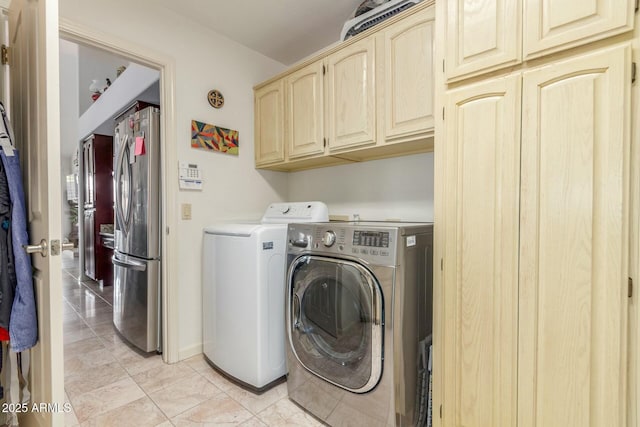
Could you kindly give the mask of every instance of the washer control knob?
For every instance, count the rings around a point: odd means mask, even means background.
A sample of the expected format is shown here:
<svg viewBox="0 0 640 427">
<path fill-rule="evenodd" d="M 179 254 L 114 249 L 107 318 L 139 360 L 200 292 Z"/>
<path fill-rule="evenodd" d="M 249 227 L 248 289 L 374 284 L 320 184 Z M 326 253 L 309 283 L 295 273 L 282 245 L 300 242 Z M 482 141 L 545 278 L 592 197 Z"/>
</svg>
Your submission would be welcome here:
<svg viewBox="0 0 640 427">
<path fill-rule="evenodd" d="M 325 232 L 323 237 L 322 239 L 323 243 L 326 247 L 330 247 L 335 243 L 336 239 L 336 234 L 332 231 L 330 230 Z"/>
<path fill-rule="evenodd" d="M 281 209 L 280 209 L 282 214 L 286 214 L 290 212 L 291 208 L 290 206 L 283 206 L 285 207 L 281 207 Z"/>
</svg>

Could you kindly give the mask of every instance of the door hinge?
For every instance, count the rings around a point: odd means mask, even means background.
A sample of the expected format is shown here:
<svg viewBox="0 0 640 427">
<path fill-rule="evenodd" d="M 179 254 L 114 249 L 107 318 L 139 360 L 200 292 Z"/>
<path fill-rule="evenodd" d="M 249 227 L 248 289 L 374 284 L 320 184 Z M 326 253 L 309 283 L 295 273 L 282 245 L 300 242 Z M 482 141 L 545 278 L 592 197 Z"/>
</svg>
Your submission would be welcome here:
<svg viewBox="0 0 640 427">
<path fill-rule="evenodd" d="M 441 258 L 440 268 L 442 272 L 443 269 L 443 258 Z"/>
<path fill-rule="evenodd" d="M 327 139 L 325 138 L 323 138 L 323 147 L 326 148 L 327 144 Z"/>
<path fill-rule="evenodd" d="M 442 71 L 444 74 L 445 70 L 445 61 L 443 58 L 442 65 Z"/>
<path fill-rule="evenodd" d="M 444 121 L 445 117 L 445 109 L 443 106 L 442 111 L 442 118 Z"/>
<path fill-rule="evenodd" d="M 9 65 L 9 47 L 3 44 L 0 49 L 0 60 L 3 66 L 4 65 Z"/>
<path fill-rule="evenodd" d="M 631 78 L 631 82 L 634 83 L 635 83 L 636 79 L 637 69 L 637 64 L 634 62 L 632 62 Z"/>
<path fill-rule="evenodd" d="M 631 298 L 633 295 L 633 281 L 631 277 L 629 277 L 628 280 L 628 298 Z"/>
<path fill-rule="evenodd" d="M 640 0 L 636 0 L 635 3 L 635 12 L 639 12 L 638 11 L 640 7 Z"/>
<path fill-rule="evenodd" d="M 439 417 L 442 418 L 442 405 L 440 405 L 439 410 Z"/>
<path fill-rule="evenodd" d="M 166 230 L 166 234 L 169 235 L 170 233 L 170 229 L 167 225 Z"/>
<path fill-rule="evenodd" d="M 326 71 L 325 65 L 323 65 L 322 70 L 323 75 L 325 75 Z"/>
</svg>

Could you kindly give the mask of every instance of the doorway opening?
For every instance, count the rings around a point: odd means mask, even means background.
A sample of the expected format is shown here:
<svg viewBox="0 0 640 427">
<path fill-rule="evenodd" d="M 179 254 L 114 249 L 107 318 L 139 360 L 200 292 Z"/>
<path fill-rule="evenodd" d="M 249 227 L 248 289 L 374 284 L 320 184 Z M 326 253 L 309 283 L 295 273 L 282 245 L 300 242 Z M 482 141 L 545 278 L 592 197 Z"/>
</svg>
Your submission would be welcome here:
<svg viewBox="0 0 640 427">
<path fill-rule="evenodd" d="M 165 296 L 159 309 L 163 320 L 159 328 L 162 332 L 162 356 L 153 353 L 145 354 L 134 349 L 115 331 L 113 324 L 113 278 L 98 274 L 97 263 L 105 261 L 105 253 L 97 252 L 110 245 L 109 236 L 113 236 L 113 220 L 94 221 L 93 227 L 88 227 L 90 206 L 85 205 L 91 196 L 86 191 L 100 192 L 97 186 L 92 189 L 83 167 L 88 161 L 83 148 L 90 133 L 113 137 L 115 118 L 137 101 L 150 105 L 160 105 L 161 162 L 159 175 L 161 187 L 160 230 L 168 230 L 173 220 L 167 207 L 173 204 L 170 186 L 165 178 L 168 162 L 174 163 L 175 154 L 167 148 L 166 139 L 173 134 L 173 63 L 163 58 L 150 58 L 134 46 L 103 38 L 95 39 L 87 30 L 61 25 L 60 49 L 61 105 L 61 167 L 63 183 L 63 237 L 74 243 L 77 238 L 76 250 L 63 252 L 63 264 L 65 383 L 66 398 L 72 405 L 78 422 L 84 422 L 92 415 L 91 404 L 86 404 L 91 397 L 110 387 L 128 387 L 136 391 L 136 377 L 145 370 L 161 364 L 177 362 L 177 353 L 169 325 L 175 308 L 169 301 L 171 297 L 167 284 L 173 271 L 168 262 L 163 263 L 161 293 Z M 113 110 L 103 124 L 83 117 L 92 115 L 102 100 L 110 99 L 122 81 L 129 83 L 131 77 L 126 71 L 141 71 L 147 78 L 137 86 L 141 89 Z M 113 182 L 113 150 L 102 163 Z M 168 236 L 162 235 L 162 258 L 170 260 Z M 111 190 L 110 199 L 112 218 L 115 192 Z M 111 255 L 107 250 L 106 261 L 111 265 Z M 93 241 L 88 237 L 91 229 L 95 230 Z M 149 85 L 149 80 L 154 73 L 158 77 Z M 97 213 L 97 203 L 93 210 Z M 89 258 L 93 255 L 93 264 Z"/>
</svg>

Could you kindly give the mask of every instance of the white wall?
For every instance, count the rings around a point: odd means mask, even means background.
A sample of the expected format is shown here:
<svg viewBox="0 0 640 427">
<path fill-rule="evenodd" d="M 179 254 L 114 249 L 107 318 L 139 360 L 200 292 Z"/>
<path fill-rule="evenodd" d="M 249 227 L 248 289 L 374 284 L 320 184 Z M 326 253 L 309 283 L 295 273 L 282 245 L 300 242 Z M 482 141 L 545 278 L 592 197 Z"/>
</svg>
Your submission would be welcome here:
<svg viewBox="0 0 640 427">
<path fill-rule="evenodd" d="M 288 178 L 289 186 L 288 196 L 293 201 L 316 200 L 324 201 L 328 206 L 330 215 L 347 215 L 352 220 L 354 214 L 358 214 L 361 220 L 433 221 L 433 153 L 428 153 L 331 167 L 291 173 Z"/>
<path fill-rule="evenodd" d="M 73 173 L 72 168 L 72 157 L 78 146 L 78 140 L 77 133 L 79 112 L 78 105 L 78 79 L 79 59 L 78 45 L 64 40 L 60 40 L 60 94 L 61 164 L 62 193 L 63 198 L 62 203 L 63 210 L 62 221 L 62 234 L 63 238 L 68 236 L 71 230 L 71 226 L 69 216 L 69 205 L 67 204 L 66 179 L 66 175 Z"/>
<path fill-rule="evenodd" d="M 164 260 L 177 264 L 179 283 L 169 284 L 179 288 L 179 316 L 180 358 L 201 352 L 202 335 L 201 286 L 201 255 L 203 227 L 221 219 L 259 217 L 270 202 L 284 200 L 287 195 L 287 175 L 282 173 L 255 170 L 253 143 L 253 86 L 284 69 L 284 66 L 213 32 L 210 27 L 201 26 L 159 7 L 151 0 L 126 1 L 122 0 L 111 0 L 107 8 L 100 0 L 60 0 L 60 17 L 84 25 L 89 23 L 96 31 L 129 40 L 176 59 L 175 113 L 179 132 L 177 141 L 169 141 L 169 149 L 175 149 L 179 160 L 198 164 L 204 171 L 205 184 L 203 192 L 180 192 L 177 202 L 192 204 L 192 221 L 179 221 L 178 230 L 171 230 L 179 234 L 179 259 Z M 238 130 L 240 139 L 240 153 L 239 157 L 190 149 L 190 124 L 192 119 Z M 225 95 L 225 106 L 218 111 L 210 107 L 206 99 L 207 92 L 215 87 Z"/>
</svg>

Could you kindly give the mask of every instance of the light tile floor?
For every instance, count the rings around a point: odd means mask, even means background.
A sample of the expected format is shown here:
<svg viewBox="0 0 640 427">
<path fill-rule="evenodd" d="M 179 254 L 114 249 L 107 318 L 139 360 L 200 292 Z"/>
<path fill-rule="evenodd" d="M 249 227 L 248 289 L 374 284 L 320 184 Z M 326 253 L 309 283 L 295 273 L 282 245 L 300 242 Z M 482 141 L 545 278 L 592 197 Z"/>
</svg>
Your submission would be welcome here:
<svg viewBox="0 0 640 427">
<path fill-rule="evenodd" d="M 102 288 L 93 281 L 79 281 L 78 259 L 69 252 L 63 254 L 64 335 L 65 398 L 71 403 L 73 411 L 67 414 L 66 426 L 116 426 L 120 427 L 171 426 L 211 426 L 226 425 L 259 426 L 320 426 L 319 422 L 288 400 L 286 384 L 280 384 L 259 396 L 237 386 L 223 377 L 209 366 L 201 355 L 170 365 L 163 362 L 161 356 L 155 355 L 144 356 L 132 349 L 116 334 L 112 325 L 112 287 Z"/>
</svg>

